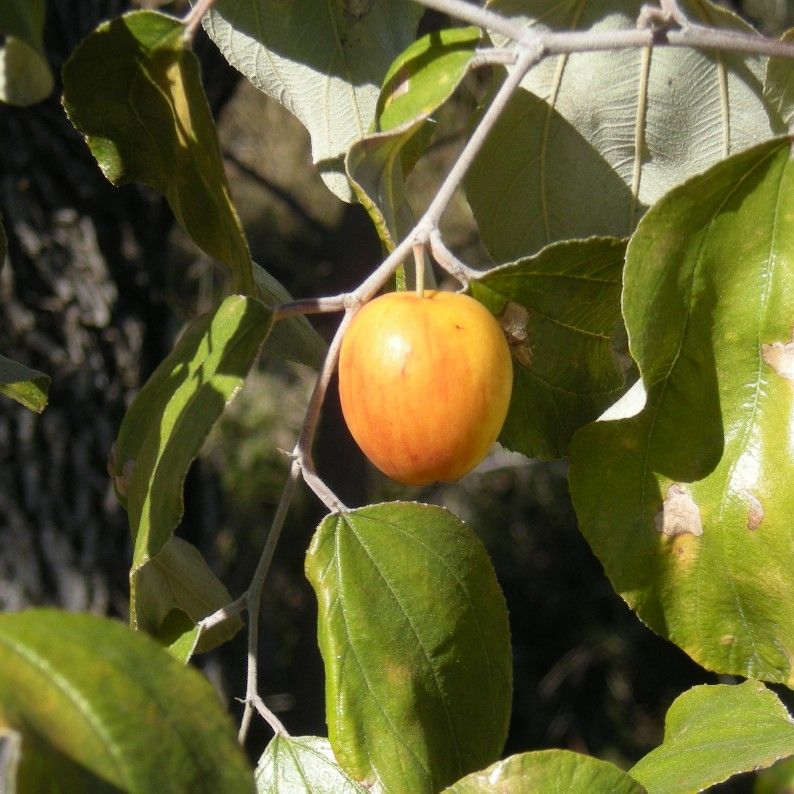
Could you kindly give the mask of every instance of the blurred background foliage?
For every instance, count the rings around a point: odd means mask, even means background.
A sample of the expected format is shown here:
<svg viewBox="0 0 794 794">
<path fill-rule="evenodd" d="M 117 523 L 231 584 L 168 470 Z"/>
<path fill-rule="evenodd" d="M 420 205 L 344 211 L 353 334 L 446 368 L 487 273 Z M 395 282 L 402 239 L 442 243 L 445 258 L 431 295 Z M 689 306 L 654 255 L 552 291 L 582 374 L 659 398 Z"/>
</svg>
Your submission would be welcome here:
<svg viewBox="0 0 794 794">
<path fill-rule="evenodd" d="M 74 132 L 61 122 L 56 97 L 29 110 L 0 109 L 2 208 L 9 234 L 11 256 L 0 280 L 5 317 L 0 319 L 2 351 L 53 375 L 53 404 L 40 420 L 5 402 L 0 409 L 0 606 L 8 610 L 47 602 L 126 617 L 126 572 L 131 554 L 124 519 L 102 475 L 105 456 L 125 406 L 171 344 L 184 320 L 208 309 L 223 290 L 222 274 L 176 227 L 159 200 L 140 188 L 109 189 Z M 537 462 L 499 451 L 459 484 L 403 490 L 369 468 L 346 432 L 332 388 L 317 440 L 317 465 L 322 476 L 349 506 L 401 498 L 444 504 L 476 528 L 492 557 L 511 612 L 516 690 L 507 752 L 560 746 L 629 765 L 661 740 L 664 713 L 674 698 L 690 686 L 719 680 L 644 627 L 615 594 L 576 527 L 562 462 Z M 340 292 L 357 285 L 381 258 L 380 244 L 363 209 L 342 204 L 325 188 L 311 164 L 307 134 L 290 115 L 231 71 L 201 34 L 197 45 L 235 199 L 255 259 L 300 298 Z M 306 368 L 265 357 L 211 436 L 188 479 L 182 535 L 198 545 L 234 596 L 249 583 L 278 499 L 314 376 Z M 266 590 L 260 648 L 262 691 L 293 734 L 325 734 L 322 667 L 315 637 L 316 606 L 302 569 L 305 550 L 323 511 L 303 488 L 291 509 Z M 434 141 L 409 182 L 411 202 L 420 209 L 461 146 L 482 85 L 473 77 L 441 112 Z M 97 282 L 112 292 L 107 317 L 96 319 L 75 296 L 55 306 L 47 297 L 81 279 L 74 235 L 61 245 L 36 245 L 26 235 L 57 241 L 60 226 L 84 224 L 100 264 Z M 121 1 L 51 0 L 46 37 L 55 67 L 96 22 L 129 6 Z M 244 689 L 245 633 L 198 661 L 236 712 Z M 460 196 L 443 222 L 448 245 L 473 265 L 489 263 L 464 200 Z M 54 312 L 71 316 L 73 325 L 93 329 L 70 358 L 30 345 L 29 325 L 16 326 L 11 315 L 22 309 L 56 347 L 70 343 L 70 328 L 52 329 Z M 751 0 L 728 4 L 766 32 L 777 35 L 794 22 L 794 10 L 788 0 Z M 60 166 L 40 159 L 29 130 L 64 142 L 74 173 L 55 174 Z M 44 469 L 71 494 L 43 518 L 38 500 L 48 487 Z M 78 184 L 52 207 L 35 180 L 58 177 Z M 92 438 L 82 459 L 76 458 L 77 430 L 91 417 L 106 430 Z M 60 256 L 45 284 L 22 269 L 35 258 Z M 793 791 L 794 774 L 776 769 L 762 791 Z M 128 339 L 114 360 L 128 363 L 111 369 L 97 352 L 117 338 Z M 248 739 L 252 754 L 259 753 L 270 735 L 259 724 Z M 137 4 L 183 14 L 185 3 L 141 2 Z M 752 775 L 723 786 L 723 790 L 753 790 Z M 324 316 L 312 322 L 327 338 L 337 319 Z M 93 529 L 79 518 L 87 513 L 100 516 Z M 430 27 L 444 21 L 429 13 L 423 23 Z M 791 692 L 777 690 L 792 708 Z"/>
</svg>

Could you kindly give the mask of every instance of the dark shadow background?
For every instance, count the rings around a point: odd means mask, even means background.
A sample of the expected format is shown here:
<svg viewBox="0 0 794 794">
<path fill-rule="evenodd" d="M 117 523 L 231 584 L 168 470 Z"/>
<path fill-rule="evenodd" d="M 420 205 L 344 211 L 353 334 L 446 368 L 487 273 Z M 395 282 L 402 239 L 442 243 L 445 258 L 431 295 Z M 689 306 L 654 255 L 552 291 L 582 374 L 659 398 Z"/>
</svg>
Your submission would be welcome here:
<svg viewBox="0 0 794 794">
<path fill-rule="evenodd" d="M 176 227 L 163 199 L 136 185 L 117 189 L 105 181 L 85 145 L 66 120 L 55 92 L 50 100 L 24 110 L 0 105 L 0 206 L 9 242 L 9 258 L 0 274 L 0 352 L 53 376 L 49 407 L 38 417 L 4 399 L 0 400 L 0 609 L 51 604 L 126 618 L 130 545 L 126 519 L 116 502 L 104 467 L 126 406 L 172 345 L 184 319 L 208 308 L 222 287 L 220 275 Z M 510 609 L 515 667 L 513 718 L 506 753 L 561 746 L 629 765 L 661 740 L 664 713 L 674 698 L 690 686 L 718 680 L 644 627 L 615 594 L 575 525 L 563 464 L 519 461 L 512 457 L 453 486 L 404 492 L 369 469 L 346 432 L 332 387 L 317 440 L 317 467 L 332 487 L 350 506 L 400 496 L 446 504 L 477 528 L 491 554 Z M 331 294 L 356 286 L 381 258 L 380 245 L 361 207 L 343 205 L 327 192 L 311 166 L 305 133 L 278 106 L 262 97 L 227 65 L 202 33 L 197 40 L 208 96 L 219 126 L 232 186 L 255 259 L 299 296 Z M 235 596 L 250 580 L 286 471 L 286 459 L 276 448 L 291 448 L 310 380 L 307 372 L 266 357 L 189 474 L 181 536 L 198 546 Z M 324 734 L 323 673 L 317 645 L 315 598 L 302 573 L 305 548 L 324 511 L 303 490 L 291 510 L 266 591 L 261 636 L 261 688 L 292 733 Z M 123 0 L 50 0 L 45 38 L 54 69 L 98 21 L 128 9 Z M 244 689 L 245 636 L 243 632 L 229 645 L 197 660 L 236 710 Z M 452 103 L 425 170 L 438 174 L 457 148 L 474 100 L 467 94 Z M 481 254 L 464 206 L 455 206 L 445 231 L 452 246 L 476 259 Z M 791 10 L 774 3 L 755 3 L 770 30 L 794 23 Z M 254 759 L 270 737 L 264 726 L 256 722 L 247 744 Z M 747 776 L 722 789 L 749 792 L 753 784 Z M 327 336 L 334 320 L 322 318 L 315 325 Z"/>
</svg>

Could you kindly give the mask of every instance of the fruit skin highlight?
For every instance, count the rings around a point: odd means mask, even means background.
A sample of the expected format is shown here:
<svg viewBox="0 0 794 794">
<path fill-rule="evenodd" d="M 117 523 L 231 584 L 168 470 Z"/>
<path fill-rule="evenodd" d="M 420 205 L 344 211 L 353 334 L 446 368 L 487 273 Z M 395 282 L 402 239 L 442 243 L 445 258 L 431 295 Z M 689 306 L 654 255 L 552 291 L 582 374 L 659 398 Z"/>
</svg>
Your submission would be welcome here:
<svg viewBox="0 0 794 794">
<path fill-rule="evenodd" d="M 427 291 L 421 297 L 414 292 L 392 292 L 371 300 L 356 314 L 342 341 L 339 364 L 339 389 L 343 414 L 353 437 L 374 465 L 394 480 L 412 486 L 459 479 L 483 459 L 502 428 L 509 406 L 513 375 L 511 355 L 501 327 L 486 308 L 471 297 L 458 293 Z"/>
</svg>

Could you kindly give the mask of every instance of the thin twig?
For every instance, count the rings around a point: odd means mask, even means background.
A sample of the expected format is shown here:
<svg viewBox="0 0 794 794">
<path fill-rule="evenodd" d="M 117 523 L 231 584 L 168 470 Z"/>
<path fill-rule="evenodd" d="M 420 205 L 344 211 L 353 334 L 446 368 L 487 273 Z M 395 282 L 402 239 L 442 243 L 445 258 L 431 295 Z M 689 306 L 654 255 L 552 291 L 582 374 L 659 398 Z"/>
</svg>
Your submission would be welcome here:
<svg viewBox="0 0 794 794">
<path fill-rule="evenodd" d="M 294 459 L 282 493 L 261 555 L 250 586 L 245 597 L 249 619 L 248 628 L 248 662 L 245 707 L 238 738 L 241 744 L 245 740 L 258 693 L 258 634 L 260 605 L 264 585 L 281 531 L 301 473 L 300 464 Z"/>
<path fill-rule="evenodd" d="M 275 321 L 291 316 L 300 315 L 338 312 L 345 310 L 350 296 L 346 293 L 335 296 L 298 300 L 276 306 L 273 310 Z"/>
<path fill-rule="evenodd" d="M 311 452 L 322 405 L 337 363 L 344 334 L 352 319 L 352 312 L 347 310 L 334 335 L 310 397 L 306 415 L 295 450 L 295 460 L 307 484 L 332 513 L 347 511 L 346 507 L 326 485 L 316 473 Z"/>
<path fill-rule="evenodd" d="M 732 51 L 752 55 L 794 58 L 794 43 L 770 39 L 757 34 L 719 29 L 692 23 L 684 17 L 678 15 L 670 19 L 670 24 L 680 25 L 680 29 L 637 29 L 562 31 L 539 30 L 517 21 L 504 18 L 493 12 L 480 8 L 462 0 L 415 0 L 421 5 L 434 9 L 508 37 L 523 48 L 540 53 L 542 58 L 552 55 L 641 48 L 651 46 L 665 46 Z M 665 13 L 660 7 L 660 21 Z"/>
<path fill-rule="evenodd" d="M 414 242 L 426 242 L 437 227 L 441 217 L 492 129 L 528 70 L 542 58 L 542 53 L 534 48 L 522 51 L 518 60 L 508 71 L 508 75 L 473 133 L 419 222 L 414 237 Z M 417 234 L 422 235 L 417 239 Z"/>
<path fill-rule="evenodd" d="M 517 61 L 519 54 L 517 50 L 513 48 L 501 47 L 490 47 L 476 50 L 470 62 L 470 68 L 477 68 L 489 65 L 509 65 L 513 64 Z"/>
<path fill-rule="evenodd" d="M 717 29 L 693 23 L 679 29 L 667 32 L 664 43 L 670 46 L 738 52 L 743 54 L 787 58 L 794 58 L 794 43 L 767 38 L 756 34 L 747 34 L 736 31 Z"/>
<path fill-rule="evenodd" d="M 183 20 L 185 27 L 183 35 L 184 40 L 190 42 L 194 37 L 197 30 L 200 25 L 203 18 L 210 8 L 214 4 L 215 0 L 197 0 Z"/>
<path fill-rule="evenodd" d="M 425 279 L 425 245 L 417 243 L 413 245 L 413 252 L 415 271 L 415 289 L 418 297 L 424 297 Z"/>
<path fill-rule="evenodd" d="M 688 25 L 689 21 L 685 13 L 677 0 L 659 0 L 659 4 L 663 13 L 667 15 L 672 20 L 682 26 Z"/>
<path fill-rule="evenodd" d="M 254 695 L 253 704 L 257 711 L 268 723 L 276 735 L 286 736 L 290 735 L 284 726 L 271 709 L 269 709 L 262 698 L 258 693 Z"/>
<path fill-rule="evenodd" d="M 467 288 L 471 281 L 477 280 L 482 274 L 482 272 L 468 266 L 464 263 L 451 252 L 444 243 L 438 228 L 430 236 L 430 246 L 433 256 L 440 266 L 448 273 L 461 282 L 464 288 Z"/>
<path fill-rule="evenodd" d="M 199 621 L 199 625 L 203 634 L 218 625 L 226 621 L 238 616 L 246 609 L 247 599 L 247 593 L 245 593 L 234 601 L 212 613 Z"/>
<path fill-rule="evenodd" d="M 515 41 L 523 41 L 527 35 L 527 27 L 522 23 L 504 17 L 497 13 L 462 0 L 415 0 L 421 5 L 436 10 L 484 29 L 499 33 Z"/>
</svg>

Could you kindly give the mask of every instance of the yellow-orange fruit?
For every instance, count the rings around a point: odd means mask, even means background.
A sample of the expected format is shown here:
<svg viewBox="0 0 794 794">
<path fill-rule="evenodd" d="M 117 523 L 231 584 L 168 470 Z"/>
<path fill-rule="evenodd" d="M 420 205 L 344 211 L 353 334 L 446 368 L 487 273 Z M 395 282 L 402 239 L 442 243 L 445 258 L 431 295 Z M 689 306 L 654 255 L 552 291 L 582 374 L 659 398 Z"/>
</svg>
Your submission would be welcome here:
<svg viewBox="0 0 794 794">
<path fill-rule="evenodd" d="M 428 291 L 421 297 L 414 292 L 394 292 L 383 295 L 366 304 L 354 318 L 342 342 L 339 365 L 339 386 L 343 415 L 354 438 L 372 463 L 394 480 L 411 485 L 422 485 L 437 481 L 453 481 L 464 475 L 482 460 L 501 430 L 508 408 L 512 386 L 512 360 L 502 329 L 485 307 L 473 298 L 457 293 Z"/>
</svg>

